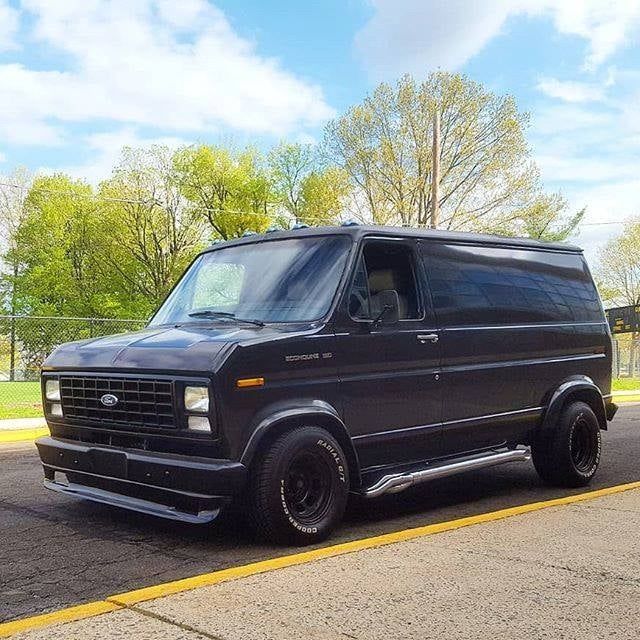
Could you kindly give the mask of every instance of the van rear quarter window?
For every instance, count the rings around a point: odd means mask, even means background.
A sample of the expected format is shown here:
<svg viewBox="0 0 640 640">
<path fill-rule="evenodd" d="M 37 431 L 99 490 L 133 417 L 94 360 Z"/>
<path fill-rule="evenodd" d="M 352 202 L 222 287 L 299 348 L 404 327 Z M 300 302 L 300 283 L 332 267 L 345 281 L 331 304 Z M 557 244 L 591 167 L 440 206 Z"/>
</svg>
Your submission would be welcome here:
<svg viewBox="0 0 640 640">
<path fill-rule="evenodd" d="M 549 322 L 598 322 L 602 320 L 602 311 L 597 293 L 581 254 L 522 249 L 518 248 L 429 243 L 421 243 L 429 276 L 435 310 L 439 321 L 443 326 Z"/>
</svg>

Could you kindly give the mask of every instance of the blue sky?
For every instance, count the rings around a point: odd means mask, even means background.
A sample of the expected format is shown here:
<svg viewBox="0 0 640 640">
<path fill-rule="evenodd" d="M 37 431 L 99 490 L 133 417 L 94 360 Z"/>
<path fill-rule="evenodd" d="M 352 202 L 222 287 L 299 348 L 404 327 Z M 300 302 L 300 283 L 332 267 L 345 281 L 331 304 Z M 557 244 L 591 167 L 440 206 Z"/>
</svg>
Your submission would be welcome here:
<svg viewBox="0 0 640 640">
<path fill-rule="evenodd" d="M 319 140 L 326 121 L 363 98 L 380 80 L 392 80 L 408 71 L 419 77 L 437 68 L 461 71 L 499 92 L 514 94 L 521 109 L 532 114 L 528 137 L 547 188 L 562 191 L 574 208 L 587 206 L 587 223 L 618 221 L 640 213 L 640 117 L 640 0 L 486 0 L 279 0 L 180 0 L 0 0 L 0 173 L 8 173 L 19 164 L 35 170 L 64 170 L 96 182 L 107 175 L 123 145 L 178 144 L 200 141 L 254 142 L 265 146 L 282 139 Z M 577 238 L 593 254 L 604 239 L 621 229 L 615 225 L 585 225 Z"/>
</svg>

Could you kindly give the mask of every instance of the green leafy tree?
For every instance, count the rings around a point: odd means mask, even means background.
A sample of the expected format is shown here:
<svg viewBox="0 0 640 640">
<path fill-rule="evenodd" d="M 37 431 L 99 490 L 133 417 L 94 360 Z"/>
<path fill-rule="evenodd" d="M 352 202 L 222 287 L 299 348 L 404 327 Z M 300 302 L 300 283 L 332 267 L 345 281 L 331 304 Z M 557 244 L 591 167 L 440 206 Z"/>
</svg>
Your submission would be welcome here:
<svg viewBox="0 0 640 640">
<path fill-rule="evenodd" d="M 636 218 L 628 221 L 625 226 L 623 232 L 606 243 L 599 253 L 599 263 L 597 274 L 599 281 L 605 286 L 608 293 L 609 302 L 622 306 L 640 305 L 640 219 Z"/>
<path fill-rule="evenodd" d="M 541 240 L 555 242 L 565 241 L 576 229 L 586 214 L 584 208 L 572 214 L 567 213 L 568 205 L 565 199 L 559 193 L 549 194 L 540 193 L 533 202 L 517 214 L 520 224 L 516 227 L 519 235 Z"/>
<path fill-rule="evenodd" d="M 17 350 L 17 322 L 14 316 L 20 313 L 18 291 L 18 281 L 22 265 L 17 250 L 17 233 L 27 214 L 25 204 L 31 178 L 27 170 L 23 168 L 18 168 L 3 181 L 7 184 L 0 188 L 0 309 L 12 317 L 1 330 L 9 337 L 0 344 L 0 353 L 7 366 L 2 368 L 7 368 L 9 372 L 9 380 L 14 381 L 18 363 Z"/>
<path fill-rule="evenodd" d="M 640 218 L 635 218 L 627 222 L 622 233 L 608 242 L 600 251 L 598 268 L 596 272 L 601 294 L 606 302 L 614 306 L 640 306 Z M 636 367 L 638 344 L 640 333 L 632 332 L 629 347 L 629 371 L 634 372 Z"/>
<path fill-rule="evenodd" d="M 305 180 L 317 164 L 317 158 L 312 145 L 282 143 L 271 151 L 268 158 L 274 189 L 274 194 L 279 204 L 281 204 L 294 221 L 298 221 L 302 215 L 303 197 L 302 191 Z"/>
<path fill-rule="evenodd" d="M 16 284 L 21 265 L 16 251 L 17 247 L 17 233 L 27 214 L 25 204 L 31 180 L 31 176 L 25 168 L 19 168 L 2 180 L 7 186 L 0 186 L 0 263 L 2 267 L 0 274 L 0 301 L 2 309 L 12 314 L 18 313 Z"/>
<path fill-rule="evenodd" d="M 311 225 L 336 224 L 344 210 L 345 204 L 351 193 L 351 187 L 347 173 L 338 167 L 328 167 L 321 170 L 313 171 L 303 179 L 300 191 L 300 217 L 306 223 Z"/>
<path fill-rule="evenodd" d="M 303 222 L 311 225 L 332 224 L 336 223 L 344 211 L 352 191 L 348 174 L 342 169 L 334 165 L 326 164 L 312 145 L 281 143 L 269 153 L 269 165 L 277 202 L 294 222 Z"/>
<path fill-rule="evenodd" d="M 88 184 L 61 174 L 34 179 L 24 202 L 24 213 L 13 239 L 14 247 L 9 256 L 20 266 L 15 284 L 16 308 L 20 314 L 40 316 L 115 317 L 119 309 L 117 297 L 111 289 L 109 280 L 102 277 L 97 262 L 99 215 L 92 188 Z M 77 324 L 41 323 L 35 331 L 32 323 L 19 321 L 16 326 L 16 338 L 20 348 L 21 367 L 32 374 L 36 373 L 43 360 L 56 344 L 93 335 L 91 323 L 85 323 L 79 328 Z"/>
<path fill-rule="evenodd" d="M 200 145 L 183 148 L 175 154 L 174 163 L 182 193 L 209 224 L 214 236 L 225 240 L 242 235 L 246 230 L 265 231 L 271 220 L 270 205 L 274 200 L 271 182 L 260 155 L 250 148 L 237 153 L 225 148 L 208 145 Z"/>
<path fill-rule="evenodd" d="M 122 294 L 121 305 L 130 317 L 146 317 L 158 305 L 195 255 L 203 246 L 206 233 L 205 224 L 201 216 L 182 195 L 171 151 L 167 147 L 155 146 L 149 149 L 124 148 L 120 162 L 113 172 L 111 178 L 103 182 L 99 187 L 100 221 L 97 231 L 97 258 L 101 272 L 110 279 L 115 290 Z"/>
<path fill-rule="evenodd" d="M 510 236 L 516 235 L 551 242 L 561 242 L 567 240 L 577 229 L 585 214 L 585 208 L 573 213 L 568 212 L 568 204 L 564 197 L 558 193 L 547 194 L 540 191 L 537 195 L 532 195 L 532 202 L 520 209 L 516 209 L 510 216 L 495 219 L 491 216 L 487 216 L 478 230 Z"/>
<path fill-rule="evenodd" d="M 45 177 L 39 177 L 34 180 L 25 201 L 25 215 L 15 235 L 15 249 L 12 255 L 22 266 L 17 285 L 19 306 L 21 310 L 35 315 L 92 316 L 104 314 L 109 295 L 96 267 L 96 241 L 98 224 L 98 212 L 92 189 L 88 184 L 61 174 Z"/>
</svg>

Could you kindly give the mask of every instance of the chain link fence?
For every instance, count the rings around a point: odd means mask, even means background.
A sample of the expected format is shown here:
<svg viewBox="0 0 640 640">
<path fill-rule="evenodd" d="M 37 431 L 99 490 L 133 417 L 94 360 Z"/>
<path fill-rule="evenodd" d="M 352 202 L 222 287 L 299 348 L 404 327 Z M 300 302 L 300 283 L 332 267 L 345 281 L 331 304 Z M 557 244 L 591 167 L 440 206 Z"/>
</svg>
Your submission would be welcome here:
<svg viewBox="0 0 640 640">
<path fill-rule="evenodd" d="M 0 316 L 0 419 L 41 416 L 39 373 L 43 361 L 56 346 L 65 342 L 126 332 L 143 328 L 147 321 L 96 318 Z M 613 354 L 613 377 L 623 379 L 640 379 L 640 340 L 629 334 L 615 336 Z"/>
<path fill-rule="evenodd" d="M 6 418 L 33 417 L 41 415 L 41 406 L 39 382 L 39 373 L 41 365 L 54 348 L 61 343 L 137 330 L 145 326 L 146 321 L 97 318 L 0 316 L 0 419 Z"/>
<path fill-rule="evenodd" d="M 614 378 L 625 378 L 640 379 L 640 340 L 629 336 L 618 336 L 614 339 L 613 358 L 613 374 Z"/>
</svg>

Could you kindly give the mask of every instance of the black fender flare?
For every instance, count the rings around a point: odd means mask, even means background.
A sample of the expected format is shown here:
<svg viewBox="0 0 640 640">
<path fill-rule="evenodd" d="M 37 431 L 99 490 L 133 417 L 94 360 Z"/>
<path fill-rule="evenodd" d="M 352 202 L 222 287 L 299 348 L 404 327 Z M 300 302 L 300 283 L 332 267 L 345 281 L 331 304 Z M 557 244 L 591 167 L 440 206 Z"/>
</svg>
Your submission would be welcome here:
<svg viewBox="0 0 640 640">
<path fill-rule="evenodd" d="M 579 376 L 564 381 L 556 388 L 550 396 L 541 426 L 543 430 L 553 428 L 559 418 L 563 407 L 569 400 L 586 402 L 593 410 L 596 415 L 601 429 L 607 430 L 607 416 L 604 399 L 600 390 L 594 382 L 586 376 Z"/>
<path fill-rule="evenodd" d="M 310 400 L 293 402 L 281 402 L 271 405 L 262 411 L 251 424 L 249 431 L 250 435 L 240 456 L 240 462 L 249 468 L 261 444 L 271 437 L 295 427 L 311 424 L 325 429 L 339 442 L 347 459 L 351 487 L 356 488 L 360 486 L 360 466 L 358 457 L 347 429 L 338 412 L 330 403 L 322 400 Z"/>
</svg>

